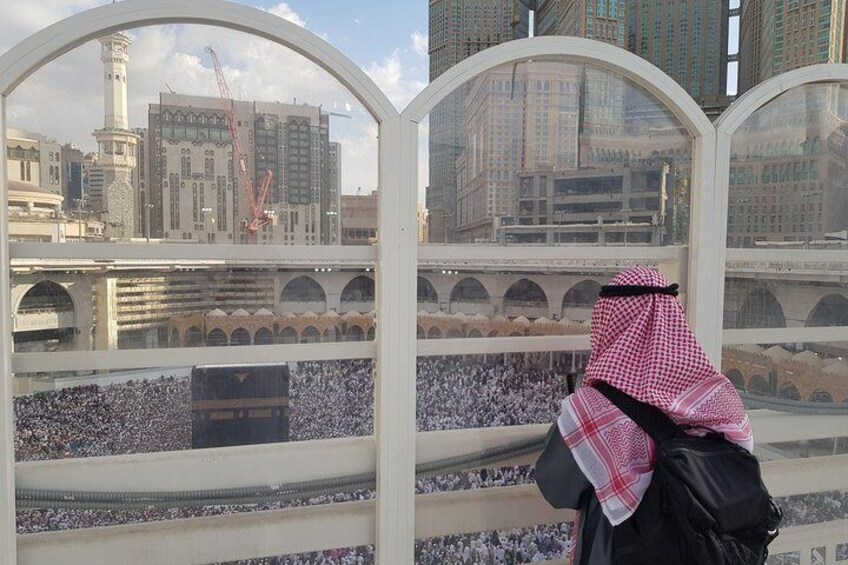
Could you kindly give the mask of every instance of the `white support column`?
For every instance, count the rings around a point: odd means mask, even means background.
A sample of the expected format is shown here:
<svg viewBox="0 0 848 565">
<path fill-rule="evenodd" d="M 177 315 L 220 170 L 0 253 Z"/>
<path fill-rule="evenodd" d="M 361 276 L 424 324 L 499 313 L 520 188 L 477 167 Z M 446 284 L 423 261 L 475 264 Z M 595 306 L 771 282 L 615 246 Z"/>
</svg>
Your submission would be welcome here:
<svg viewBox="0 0 848 565">
<path fill-rule="evenodd" d="M 416 325 L 417 251 L 417 125 L 411 121 L 398 119 L 381 123 L 379 138 L 379 249 L 377 277 L 377 379 L 375 389 L 375 432 L 377 444 L 377 558 L 379 565 L 412 565 L 414 557 L 415 507 L 414 495 L 416 428 Z"/>
<path fill-rule="evenodd" d="M 800 565 L 812 565 L 812 548 L 804 548 L 800 550 Z"/>
<path fill-rule="evenodd" d="M 689 322 L 696 336 L 711 360 L 718 366 L 721 361 L 721 332 L 723 321 L 723 303 L 726 215 L 726 197 L 723 209 L 718 202 L 715 173 L 723 165 L 715 164 L 716 148 L 716 137 L 714 132 L 694 140 L 693 151 L 690 226 L 689 239 L 688 312 Z"/>
<path fill-rule="evenodd" d="M 12 326 L 8 212 L 7 162 L 6 147 L 6 96 L 0 94 L 0 149 L 3 153 L 0 157 L 0 378 L 2 382 L 0 389 L 0 563 L 16 564 L 15 484 L 14 469 L 14 423 L 12 406 L 14 389 L 13 376 L 11 368 L 12 340 Z"/>
</svg>

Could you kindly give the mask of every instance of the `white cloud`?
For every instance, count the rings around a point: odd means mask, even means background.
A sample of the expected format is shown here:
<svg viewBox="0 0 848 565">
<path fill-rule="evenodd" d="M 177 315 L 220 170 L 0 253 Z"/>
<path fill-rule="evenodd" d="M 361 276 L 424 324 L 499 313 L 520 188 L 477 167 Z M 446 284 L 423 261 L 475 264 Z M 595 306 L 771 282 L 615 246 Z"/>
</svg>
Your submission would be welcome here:
<svg viewBox="0 0 848 565">
<path fill-rule="evenodd" d="M 302 27 L 307 27 L 306 20 L 305 20 L 293 10 L 289 7 L 287 3 L 283 2 L 268 9 L 268 12 L 278 16 Z"/>
<path fill-rule="evenodd" d="M 373 62 L 364 68 L 366 72 L 385 93 L 398 109 L 402 109 L 426 86 L 426 82 L 408 74 L 409 67 L 405 66 L 401 59 L 401 49 L 396 49 L 392 54 L 380 62 Z"/>
<path fill-rule="evenodd" d="M 343 144 L 343 191 L 354 192 L 361 186 L 365 192 L 377 188 L 377 127 L 371 117 L 345 88 L 327 73 L 300 55 L 266 40 L 225 29 L 194 25 L 169 25 L 127 30 L 133 42 L 130 49 L 131 61 L 128 71 L 130 124 L 134 127 L 146 127 L 149 105 L 159 102 L 159 92 L 167 92 L 169 87 L 179 93 L 218 97 L 217 85 L 209 56 L 203 51 L 206 46 L 215 47 L 233 94 L 244 99 L 291 102 L 293 98 L 351 114 L 353 120 L 331 118 L 331 138 Z M 26 80 L 9 98 L 8 113 L 11 126 L 43 133 L 62 142 L 74 142 L 87 151 L 96 148 L 91 132 L 103 124 L 102 66 L 97 41 L 92 41 L 51 62 Z M 416 32 L 410 36 L 410 43 L 363 67 L 400 110 L 426 85 L 426 65 L 422 65 L 421 54 L 426 54 L 426 36 Z M 0 52 L 46 25 L 83 9 L 105 4 L 110 0 L 0 0 L 0 21 L 14 23 L 0 26 Z M 286 3 L 278 3 L 267 11 L 307 28 L 309 23 Z M 423 149 L 426 156 L 426 137 Z"/>
<path fill-rule="evenodd" d="M 0 52 L 7 50 L 31 34 L 49 25 L 80 11 L 105 4 L 108 0 L 39 0 L 35 2 L 27 0 L 5 0 L 0 3 Z"/>
<path fill-rule="evenodd" d="M 411 35 L 412 46 L 415 53 L 422 57 L 426 57 L 428 54 L 428 36 L 418 31 L 414 31 Z"/>
</svg>

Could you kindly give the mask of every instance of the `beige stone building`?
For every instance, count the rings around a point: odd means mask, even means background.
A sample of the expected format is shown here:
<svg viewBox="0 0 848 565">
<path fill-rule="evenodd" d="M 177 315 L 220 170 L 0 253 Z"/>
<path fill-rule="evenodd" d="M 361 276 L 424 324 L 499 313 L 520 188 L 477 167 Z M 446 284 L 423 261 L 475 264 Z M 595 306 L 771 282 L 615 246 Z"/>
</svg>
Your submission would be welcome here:
<svg viewBox="0 0 848 565">
<path fill-rule="evenodd" d="M 844 117 L 848 97 L 839 85 L 817 85 L 809 88 L 792 91 L 773 101 L 753 115 L 734 136 L 731 157 L 728 232 L 727 244 L 732 247 L 748 247 L 765 244 L 818 241 L 824 239 L 828 234 L 848 229 L 848 200 L 844 188 L 844 180 L 848 170 L 848 125 Z"/>
<path fill-rule="evenodd" d="M 6 150 L 8 177 L 12 180 L 21 181 L 34 184 L 51 193 L 61 194 L 64 178 L 60 144 L 44 135 L 13 128 L 8 128 L 7 133 L 7 141 Z"/>
<path fill-rule="evenodd" d="M 369 195 L 349 195 L 345 194 L 341 196 L 342 234 L 342 245 L 370 245 L 376 243 L 378 224 L 378 194 L 376 190 Z"/>
<path fill-rule="evenodd" d="M 92 241 L 103 240 L 103 223 L 92 218 L 90 214 L 67 215 L 62 209 L 63 197 L 59 194 L 55 193 L 31 183 L 14 179 L 8 179 L 8 207 L 9 237 L 11 241 L 25 242 L 54 243 Z"/>
<path fill-rule="evenodd" d="M 151 221 L 154 234 L 165 239 L 209 243 L 252 244 L 244 227 L 251 215 L 247 196 L 237 171 L 223 102 L 216 98 L 161 93 L 159 104 L 151 105 L 149 112 L 149 154 L 151 202 L 155 213 Z M 314 106 L 275 103 L 234 101 L 234 116 L 242 147 L 247 155 L 247 166 L 257 192 L 267 170 L 274 174 L 262 210 L 273 219 L 255 235 L 257 244 L 314 245 L 333 242 L 333 231 L 337 231 L 338 194 L 341 183 L 341 145 L 329 143 L 329 117 Z"/>
</svg>

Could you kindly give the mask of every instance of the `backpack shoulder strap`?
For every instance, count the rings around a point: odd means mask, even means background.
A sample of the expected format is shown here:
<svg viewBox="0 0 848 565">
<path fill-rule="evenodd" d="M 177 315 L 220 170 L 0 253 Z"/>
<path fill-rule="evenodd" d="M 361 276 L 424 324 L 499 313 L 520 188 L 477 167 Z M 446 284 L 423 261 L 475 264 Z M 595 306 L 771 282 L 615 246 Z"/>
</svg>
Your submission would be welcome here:
<svg viewBox="0 0 848 565">
<path fill-rule="evenodd" d="M 683 430 L 659 409 L 653 406 L 639 401 L 605 382 L 598 382 L 591 386 L 596 389 L 633 421 L 657 443 L 673 438 L 682 434 Z"/>
</svg>

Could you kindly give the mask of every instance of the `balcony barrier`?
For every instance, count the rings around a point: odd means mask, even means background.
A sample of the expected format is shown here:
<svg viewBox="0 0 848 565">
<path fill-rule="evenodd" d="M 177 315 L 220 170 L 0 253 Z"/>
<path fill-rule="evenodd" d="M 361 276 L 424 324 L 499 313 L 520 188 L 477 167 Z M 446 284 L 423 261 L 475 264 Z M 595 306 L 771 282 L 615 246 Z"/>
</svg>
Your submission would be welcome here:
<svg viewBox="0 0 848 565">
<path fill-rule="evenodd" d="M 136 27 L 169 24 L 209 25 L 249 33 L 287 48 L 309 59 L 346 87 L 376 122 L 379 141 L 379 235 L 377 245 L 356 248 L 299 246 L 282 248 L 238 245 L 48 244 L 9 243 L 8 222 L 0 223 L 0 319 L 12 320 L 12 268 L 34 274 L 47 262 L 58 268 L 111 274 L 141 264 L 149 271 L 166 272 L 186 264 L 270 266 L 285 262 L 301 266 L 375 269 L 377 332 L 375 342 L 274 345 L 227 348 L 187 348 L 15 353 L 10 330 L 0 336 L 0 375 L 6 377 L 0 395 L 3 417 L 0 423 L 0 563 L 111 563 L 118 554 L 124 563 L 203 563 L 372 544 L 382 565 L 412 564 L 415 539 L 569 521 L 573 515 L 548 508 L 532 485 L 414 496 L 415 464 L 542 434 L 546 426 L 416 433 L 415 357 L 506 353 L 585 352 L 590 347 L 588 335 L 429 340 L 416 340 L 417 269 L 433 268 L 506 273 L 554 273 L 569 269 L 600 275 L 641 263 L 653 266 L 680 283 L 690 323 L 711 358 L 719 364 L 723 344 L 848 342 L 848 326 L 723 330 L 725 276 L 779 273 L 784 279 L 820 273 L 841 281 L 848 251 L 726 249 L 732 137 L 750 116 L 784 93 L 807 85 L 848 84 L 848 65 L 821 65 L 794 71 L 761 84 L 739 98 L 714 125 L 679 84 L 641 58 L 607 44 L 570 37 L 538 37 L 497 46 L 462 61 L 433 82 L 400 112 L 363 70 L 321 38 L 292 23 L 262 11 L 217 0 L 127 0 L 78 14 L 36 33 L 0 57 L 0 141 L 6 143 L 7 97 L 40 67 L 92 39 Z M 628 81 L 655 99 L 691 140 L 688 221 L 680 242 L 669 247 L 569 245 L 552 247 L 416 246 L 419 128 L 439 103 L 479 75 L 503 65 L 552 59 L 587 66 Z M 375 425 L 373 437 L 223 449 L 14 464 L 13 374 L 183 367 L 199 364 L 254 364 L 338 359 L 376 359 Z M 319 506 L 72 531 L 15 536 L 15 489 L 158 491 L 262 485 L 334 477 L 338 470 L 376 474 L 376 499 Z M 784 496 L 848 488 L 848 455 L 765 462 L 764 471 L 773 494 Z M 775 443 L 848 437 L 848 417 L 751 411 L 758 442 Z M 824 547 L 829 557 L 848 539 L 848 519 L 786 529 L 775 544 L 775 552 L 800 552 L 802 565 L 811 563 L 811 549 Z M 0 160 L 0 213 L 7 218 L 7 158 Z M 532 463 L 533 454 L 527 454 L 506 463 Z"/>
</svg>

